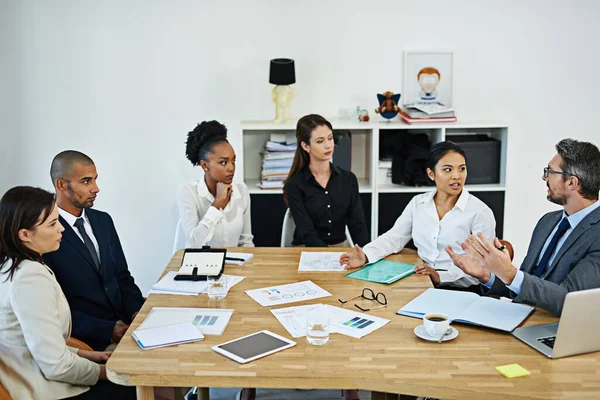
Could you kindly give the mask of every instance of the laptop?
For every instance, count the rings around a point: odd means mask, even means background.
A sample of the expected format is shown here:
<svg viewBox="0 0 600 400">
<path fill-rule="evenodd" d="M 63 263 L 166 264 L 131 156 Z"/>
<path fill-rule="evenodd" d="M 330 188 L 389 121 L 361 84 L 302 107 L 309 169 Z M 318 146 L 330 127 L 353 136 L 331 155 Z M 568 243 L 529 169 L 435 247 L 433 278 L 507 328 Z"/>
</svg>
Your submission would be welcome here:
<svg viewBox="0 0 600 400">
<path fill-rule="evenodd" d="M 589 290 L 579 291 L 567 293 L 560 321 L 555 323 L 517 328 L 511 334 L 550 358 L 558 358 L 591 352 L 600 351 L 600 317 L 598 310 L 600 303 L 600 289 L 593 289 Z"/>
</svg>

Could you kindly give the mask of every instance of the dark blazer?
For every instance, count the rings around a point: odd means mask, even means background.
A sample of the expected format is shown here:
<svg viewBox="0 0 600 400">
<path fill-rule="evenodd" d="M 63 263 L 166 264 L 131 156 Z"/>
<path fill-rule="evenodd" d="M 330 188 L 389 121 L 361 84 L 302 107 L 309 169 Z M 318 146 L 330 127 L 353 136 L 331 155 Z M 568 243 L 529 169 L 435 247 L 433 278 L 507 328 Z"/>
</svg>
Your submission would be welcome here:
<svg viewBox="0 0 600 400">
<path fill-rule="evenodd" d="M 72 336 L 84 341 L 96 350 L 102 350 L 112 342 L 112 335 L 115 323 L 119 320 L 131 324 L 133 314 L 140 309 L 144 301 L 143 297 L 128 269 L 125 257 L 112 219 L 107 213 L 91 209 L 85 209 L 99 247 L 101 266 L 101 273 L 96 267 L 87 248 L 71 226 L 62 217 L 58 218 L 65 229 L 60 247 L 56 252 L 44 254 L 44 260 L 54 272 L 71 308 L 73 324 Z"/>
<path fill-rule="evenodd" d="M 499 278 L 495 279 L 493 287 L 482 292 L 486 294 L 513 297 L 513 301 L 533 305 L 544 309 L 560 317 L 567 292 L 600 288 L 600 208 L 597 208 L 584 218 L 569 235 L 550 265 L 541 277 L 536 277 L 533 273 L 545 242 L 562 217 L 562 211 L 551 212 L 543 216 L 535 227 L 526 256 L 520 268 L 524 273 L 524 279 L 519 296 L 512 293 Z"/>
</svg>

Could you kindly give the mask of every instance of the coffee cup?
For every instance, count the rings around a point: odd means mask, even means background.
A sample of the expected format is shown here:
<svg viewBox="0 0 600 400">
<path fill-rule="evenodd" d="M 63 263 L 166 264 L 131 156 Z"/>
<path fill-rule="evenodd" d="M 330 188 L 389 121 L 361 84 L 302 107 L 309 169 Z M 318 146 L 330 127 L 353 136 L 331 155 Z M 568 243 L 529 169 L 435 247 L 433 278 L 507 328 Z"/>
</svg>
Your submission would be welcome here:
<svg viewBox="0 0 600 400">
<path fill-rule="evenodd" d="M 450 324 L 450 320 L 448 315 L 440 313 L 427 313 L 423 318 L 423 322 L 425 330 L 430 337 L 438 338 L 445 334 Z"/>
</svg>

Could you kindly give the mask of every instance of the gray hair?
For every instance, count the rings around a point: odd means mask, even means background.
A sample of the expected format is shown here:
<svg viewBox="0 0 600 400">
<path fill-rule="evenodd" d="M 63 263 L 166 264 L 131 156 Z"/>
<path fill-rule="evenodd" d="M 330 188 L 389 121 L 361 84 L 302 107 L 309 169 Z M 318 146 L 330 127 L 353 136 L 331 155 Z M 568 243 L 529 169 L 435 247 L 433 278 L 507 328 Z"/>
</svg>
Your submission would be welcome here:
<svg viewBox="0 0 600 400">
<path fill-rule="evenodd" d="M 92 165 L 94 164 L 93 160 L 88 156 L 78 151 L 72 150 L 66 150 L 56 155 L 51 163 L 50 175 L 54 186 L 56 186 L 57 179 L 69 179 L 72 173 L 72 169 L 75 164 Z"/>
<path fill-rule="evenodd" d="M 569 138 L 560 141 L 555 147 L 558 153 L 562 158 L 561 169 L 570 175 L 577 177 L 581 186 L 580 194 L 587 199 L 594 200 L 598 200 L 600 188 L 600 150 L 592 143 L 579 141 Z"/>
</svg>

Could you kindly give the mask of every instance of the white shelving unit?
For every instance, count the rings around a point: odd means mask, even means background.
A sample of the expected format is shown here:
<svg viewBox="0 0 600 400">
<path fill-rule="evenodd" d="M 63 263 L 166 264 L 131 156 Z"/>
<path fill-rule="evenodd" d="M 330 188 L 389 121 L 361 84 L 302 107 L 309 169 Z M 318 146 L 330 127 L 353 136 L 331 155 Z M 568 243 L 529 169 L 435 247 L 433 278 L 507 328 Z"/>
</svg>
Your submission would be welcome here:
<svg viewBox="0 0 600 400">
<path fill-rule="evenodd" d="M 331 119 L 334 130 L 350 131 L 352 135 L 351 170 L 359 180 L 359 192 L 371 194 L 371 238 L 377 237 L 378 229 L 379 193 L 420 193 L 434 189 L 434 187 L 416 187 L 391 184 L 387 182 L 379 182 L 379 161 L 380 133 L 389 130 L 400 130 L 407 133 L 427 133 L 432 144 L 451 139 L 453 135 L 485 134 L 500 141 L 500 176 L 499 183 L 495 184 L 465 185 L 470 192 L 504 192 L 506 188 L 506 171 L 508 128 L 506 124 L 496 121 L 474 121 L 438 124 L 426 124 L 410 125 L 400 121 L 384 121 L 354 122 Z M 258 186 L 261 174 L 262 159 L 260 154 L 273 132 L 283 132 L 295 133 L 296 121 L 290 124 L 275 124 L 270 121 L 242 121 L 242 147 L 241 151 L 243 162 L 238 164 L 238 170 L 252 195 L 281 195 L 283 190 L 277 189 L 262 190 Z M 243 171 L 239 171 L 240 165 Z"/>
</svg>

